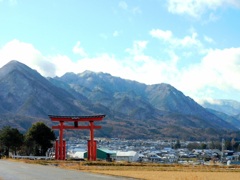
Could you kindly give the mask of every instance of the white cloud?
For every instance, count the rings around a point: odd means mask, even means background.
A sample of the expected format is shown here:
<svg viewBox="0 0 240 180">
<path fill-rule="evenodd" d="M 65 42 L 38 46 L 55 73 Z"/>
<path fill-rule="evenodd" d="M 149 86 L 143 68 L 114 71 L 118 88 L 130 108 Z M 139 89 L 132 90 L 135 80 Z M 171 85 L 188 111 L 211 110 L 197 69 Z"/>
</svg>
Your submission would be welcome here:
<svg viewBox="0 0 240 180">
<path fill-rule="evenodd" d="M 16 0 L 9 0 L 9 4 L 12 6 L 14 6 L 18 4 L 18 1 Z"/>
<path fill-rule="evenodd" d="M 173 53 L 172 56 L 175 60 L 169 63 L 162 62 L 144 54 L 144 51 L 147 46 L 148 42 L 146 41 L 136 41 L 133 43 L 133 47 L 129 48 L 126 51 L 130 54 L 123 59 L 117 59 L 115 56 L 104 53 L 92 58 L 86 57 L 79 59 L 74 61 L 65 55 L 44 56 L 32 45 L 27 43 L 21 42 L 17 40 L 13 40 L 5 45 L 0 51 L 1 66 L 13 59 L 20 61 L 41 73 L 44 76 L 62 76 L 64 73 L 69 72 L 79 73 L 85 70 L 89 70 L 97 72 L 106 72 L 111 74 L 117 76 L 128 79 L 135 80 L 149 84 L 163 82 L 167 80 L 167 72 L 175 69 L 175 63 L 176 57 Z M 77 47 L 79 47 L 80 43 L 77 43 Z"/>
<path fill-rule="evenodd" d="M 133 48 L 127 48 L 126 51 L 127 52 L 132 55 L 141 55 L 143 51 L 146 47 L 148 42 L 146 41 L 134 41 L 133 46 Z"/>
<path fill-rule="evenodd" d="M 207 89 L 217 89 L 228 92 L 234 89 L 236 90 L 240 90 L 239 78 L 240 76 L 240 48 L 231 48 L 227 49 L 218 49 L 210 51 L 202 60 L 199 64 L 191 65 L 187 67 L 181 72 L 181 76 L 178 78 L 178 82 L 173 83 L 180 89 L 190 94 L 194 97 L 199 97 L 200 94 L 204 96 L 204 98 L 211 97 L 215 93 L 211 91 L 207 91 Z"/>
<path fill-rule="evenodd" d="M 142 12 L 142 11 L 139 7 L 135 7 L 132 9 L 132 13 L 135 14 L 141 14 Z"/>
<path fill-rule="evenodd" d="M 118 37 L 119 35 L 119 30 L 118 32 L 117 30 L 113 32 L 113 37 Z"/>
<path fill-rule="evenodd" d="M 141 14 L 142 12 L 141 8 L 137 6 L 133 7 L 129 7 L 127 3 L 124 1 L 120 1 L 118 5 L 119 7 L 125 11 L 134 15 Z"/>
<path fill-rule="evenodd" d="M 128 6 L 126 2 L 124 1 L 120 1 L 118 5 L 119 5 L 119 7 L 125 10 L 129 9 L 128 8 Z"/>
<path fill-rule="evenodd" d="M 125 77 L 123 78 L 131 77 L 135 74 L 132 68 L 133 64 L 126 60 L 118 60 L 113 56 L 106 53 L 99 54 L 98 56 L 90 58 L 87 56 L 82 57 L 79 59 L 74 61 L 70 58 L 68 56 L 59 54 L 50 56 L 45 56 L 31 44 L 19 41 L 20 40 L 13 40 L 1 47 L 0 50 L 0 67 L 6 64 L 12 60 L 17 60 L 36 70 L 44 76 L 48 76 L 52 77 L 57 76 L 61 76 L 67 72 L 79 73 L 85 70 L 89 70 L 97 72 L 106 72 L 116 76 Z M 83 54 L 81 49 L 79 41 L 73 48 L 73 52 Z M 139 43 L 138 48 L 144 48 L 145 44 L 144 42 Z"/>
<path fill-rule="evenodd" d="M 156 59 L 150 56 L 145 55 L 144 51 L 147 47 L 148 42 L 146 41 L 135 41 L 132 48 L 125 49 L 129 54 L 128 60 L 125 66 L 131 67 L 132 73 L 132 79 L 148 84 L 154 84 L 163 82 L 167 82 L 172 78 L 176 76 L 177 76 L 178 71 L 177 73 L 176 65 L 178 60 L 178 58 L 174 53 L 169 51 L 169 55 L 170 59 L 166 61 L 163 61 L 159 59 Z"/>
<path fill-rule="evenodd" d="M 200 63 L 195 64 L 191 64 L 180 69 L 178 67 L 179 56 L 172 50 L 168 51 L 169 58 L 164 60 L 146 55 L 144 52 L 147 49 L 148 43 L 147 41 L 135 41 L 132 47 L 125 49 L 128 54 L 124 59 L 118 59 L 113 55 L 103 53 L 91 58 L 86 56 L 74 61 L 66 55 L 61 55 L 45 56 L 31 44 L 22 42 L 18 40 L 13 40 L 3 46 L 0 50 L 0 66 L 2 66 L 11 60 L 18 60 L 36 70 L 44 76 L 62 76 L 64 73 L 69 72 L 79 73 L 85 70 L 89 70 L 97 72 L 104 72 L 127 79 L 134 80 L 148 84 L 152 84 L 164 82 L 172 85 L 183 92 L 187 95 L 194 98 L 206 97 L 212 97 L 213 93 L 212 89 L 219 89 L 223 91 L 229 92 L 234 89 L 240 91 L 240 85 L 239 81 L 240 73 L 240 48 L 219 49 L 211 50 L 203 57 Z M 80 44 L 77 43 L 78 48 Z"/>
<path fill-rule="evenodd" d="M 107 38 L 108 40 L 108 35 L 104 33 L 100 33 L 100 36 L 101 38 L 106 40 Z"/>
<path fill-rule="evenodd" d="M 208 19 L 203 23 L 213 22 L 217 21 L 219 18 L 219 16 L 218 16 L 212 12 L 211 12 L 208 17 Z"/>
<path fill-rule="evenodd" d="M 18 1 L 17 0 L 7 0 L 7 2 L 9 3 L 10 6 L 14 6 L 18 4 Z M 3 2 L 4 0 L 0 0 L 0 3 Z M 5 1 L 6 1 L 6 0 Z"/>
<path fill-rule="evenodd" d="M 78 54 L 83 57 L 86 57 L 87 55 L 87 54 L 84 49 L 80 46 L 80 41 L 76 42 L 78 43 L 73 47 L 73 53 Z"/>
<path fill-rule="evenodd" d="M 158 29 L 154 29 L 150 31 L 150 35 L 155 38 L 160 39 L 158 40 L 163 40 L 171 45 L 171 46 L 176 47 L 196 47 L 201 48 L 203 46 L 201 42 L 198 38 L 198 34 L 193 30 L 191 30 L 191 35 L 186 36 L 182 38 L 180 38 L 174 37 L 173 33 L 169 30 L 163 31 L 165 30 Z"/>
<path fill-rule="evenodd" d="M 215 41 L 213 39 L 207 36 L 204 36 L 204 40 L 209 43 L 213 43 Z"/>
<path fill-rule="evenodd" d="M 194 32 L 190 35 L 192 36 L 186 36 L 182 39 L 175 39 L 175 43 L 178 44 L 182 45 L 183 47 L 192 46 L 193 46 L 193 45 L 197 47 L 201 47 L 202 46 L 202 42 L 201 44 L 200 40 L 197 39 L 198 34 Z"/>
<path fill-rule="evenodd" d="M 154 29 L 150 31 L 150 35 L 153 37 L 160 39 L 166 40 L 170 40 L 172 37 L 172 32 L 168 30 L 165 31 L 160 29 Z"/>
<path fill-rule="evenodd" d="M 229 6 L 231 7 L 240 8 L 240 1 L 238 0 L 183 0 L 167 0 L 168 11 L 175 14 L 186 14 L 196 18 L 198 18 L 209 10 L 212 11 L 216 10 L 218 8 Z"/>
<path fill-rule="evenodd" d="M 55 74 L 50 77 L 59 76 L 61 76 L 65 74 L 67 72 L 76 72 L 76 69 L 79 67 L 76 67 L 76 63 L 71 60 L 68 56 L 64 55 L 54 55 L 56 56 L 52 56 L 48 57 L 49 61 L 53 64 L 54 64 Z M 42 75 L 44 75 L 43 73 Z"/>
<path fill-rule="evenodd" d="M 42 74 L 46 76 L 51 76 L 55 74 L 55 69 L 53 64 L 47 60 L 47 58 L 42 55 L 34 46 L 28 43 L 20 42 L 21 41 L 15 39 L 7 43 L 4 47 L 0 49 L 0 57 L 1 61 L 0 62 L 0 66 L 4 65 L 11 60 L 17 60 L 35 69 Z"/>
</svg>

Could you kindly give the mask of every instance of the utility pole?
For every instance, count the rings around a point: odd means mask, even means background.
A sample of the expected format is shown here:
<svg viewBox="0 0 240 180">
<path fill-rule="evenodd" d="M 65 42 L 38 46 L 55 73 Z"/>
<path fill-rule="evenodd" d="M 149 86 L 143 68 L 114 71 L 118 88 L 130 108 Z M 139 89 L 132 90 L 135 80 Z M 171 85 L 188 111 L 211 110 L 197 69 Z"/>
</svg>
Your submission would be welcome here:
<svg viewBox="0 0 240 180">
<path fill-rule="evenodd" d="M 223 162 L 224 155 L 225 145 L 225 141 L 223 137 L 222 139 L 222 151 L 221 162 Z"/>
</svg>

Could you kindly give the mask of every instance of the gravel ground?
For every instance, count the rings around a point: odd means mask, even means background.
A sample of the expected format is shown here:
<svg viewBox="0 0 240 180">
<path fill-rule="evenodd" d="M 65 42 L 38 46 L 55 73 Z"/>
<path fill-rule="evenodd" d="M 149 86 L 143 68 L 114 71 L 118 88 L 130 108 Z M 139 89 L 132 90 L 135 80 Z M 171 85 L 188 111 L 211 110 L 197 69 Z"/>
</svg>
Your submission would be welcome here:
<svg viewBox="0 0 240 180">
<path fill-rule="evenodd" d="M 128 178 L 123 178 L 119 177 L 109 176 L 94 174 L 82 172 L 81 171 L 71 170 L 61 169 L 56 167 L 48 166 L 33 164 L 29 164 L 20 162 L 16 162 L 5 160 L 0 160 L 0 180 L 123 180 Z"/>
</svg>

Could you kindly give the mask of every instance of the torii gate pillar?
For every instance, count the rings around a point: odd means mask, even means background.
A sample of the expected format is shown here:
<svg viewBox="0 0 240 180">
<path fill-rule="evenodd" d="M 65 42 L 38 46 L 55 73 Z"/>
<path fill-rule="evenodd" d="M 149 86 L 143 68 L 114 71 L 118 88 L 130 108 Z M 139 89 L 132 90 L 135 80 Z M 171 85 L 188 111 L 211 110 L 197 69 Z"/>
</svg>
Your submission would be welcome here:
<svg viewBox="0 0 240 180">
<path fill-rule="evenodd" d="M 59 140 L 56 140 L 55 149 L 55 159 L 58 160 L 65 160 L 66 158 L 66 142 L 67 141 L 63 140 L 63 130 L 66 129 L 72 129 L 76 130 L 83 129 L 89 129 L 90 131 L 90 140 L 88 140 L 88 160 L 91 161 L 96 161 L 96 157 L 97 155 L 96 151 L 97 147 L 96 142 L 94 139 L 94 129 L 99 129 L 102 127 L 100 126 L 96 126 L 94 125 L 94 121 L 101 121 L 105 116 L 106 115 L 86 116 L 57 116 L 49 115 L 49 117 L 53 122 L 57 122 L 61 123 L 57 126 L 52 126 L 52 129 L 58 129 L 59 131 Z M 78 126 L 78 123 L 81 122 L 86 122 L 88 121 L 89 122 L 89 126 Z M 74 124 L 73 126 L 65 125 L 64 126 L 64 122 L 73 122 Z"/>
</svg>

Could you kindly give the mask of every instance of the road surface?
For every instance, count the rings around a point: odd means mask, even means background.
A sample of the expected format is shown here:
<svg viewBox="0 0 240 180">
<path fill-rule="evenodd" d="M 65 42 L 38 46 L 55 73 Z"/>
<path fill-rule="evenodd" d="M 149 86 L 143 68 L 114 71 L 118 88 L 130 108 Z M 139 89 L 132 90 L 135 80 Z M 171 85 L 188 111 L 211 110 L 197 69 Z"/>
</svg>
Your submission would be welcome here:
<svg viewBox="0 0 240 180">
<path fill-rule="evenodd" d="M 120 180 L 129 179 L 127 178 L 123 178 L 119 177 L 109 176 L 95 174 L 87 173 L 75 170 L 68 170 L 59 168 L 52 166 L 48 166 L 33 164 L 29 164 L 21 162 L 16 162 L 5 160 L 0 160 L 0 180 Z"/>
</svg>

